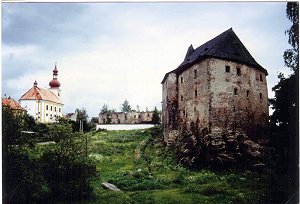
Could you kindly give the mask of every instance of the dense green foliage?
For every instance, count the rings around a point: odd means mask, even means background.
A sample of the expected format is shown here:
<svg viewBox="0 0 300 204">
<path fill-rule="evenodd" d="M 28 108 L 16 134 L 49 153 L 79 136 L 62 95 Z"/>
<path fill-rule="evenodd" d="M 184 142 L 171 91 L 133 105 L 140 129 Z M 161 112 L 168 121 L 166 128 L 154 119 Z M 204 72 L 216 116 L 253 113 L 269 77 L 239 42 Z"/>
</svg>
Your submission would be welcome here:
<svg viewBox="0 0 300 204">
<path fill-rule="evenodd" d="M 19 133 L 28 127 L 26 115 L 13 115 L 12 112 L 4 108 L 3 111 L 3 155 L 2 159 L 3 185 L 3 203 L 19 203 L 54 202 L 58 200 L 77 200 L 90 197 L 93 189 L 89 182 L 97 175 L 95 163 L 87 157 L 86 139 L 86 135 L 79 133 L 72 133 L 71 125 L 62 124 L 58 125 L 57 124 L 50 126 L 47 132 L 49 138 L 55 139 L 56 143 L 43 146 L 36 143 L 36 138 Z M 39 127 L 41 125 L 33 124 L 34 127 Z M 43 130 L 42 127 L 37 130 Z"/>
<path fill-rule="evenodd" d="M 299 127 L 299 2 L 288 2 L 286 9 L 287 17 L 292 23 L 291 28 L 286 31 L 291 48 L 286 50 L 283 55 L 285 64 L 292 72 L 291 76 L 285 77 L 281 72 L 278 76 L 280 82 L 271 89 L 275 92 L 275 97 L 270 100 L 271 107 L 274 111 L 270 118 L 271 120 L 271 131 L 270 144 L 275 150 L 275 155 L 270 162 L 272 166 L 273 170 L 271 179 L 272 187 L 270 190 L 271 197 L 273 202 L 286 202 L 293 194 L 299 190 L 299 166 L 298 168 L 299 160 Z M 282 186 L 286 186 L 286 188 L 282 188 Z"/>
<path fill-rule="evenodd" d="M 83 109 L 76 109 L 76 111 L 78 114 L 76 120 L 77 121 L 69 121 L 72 125 L 73 132 L 77 132 L 81 131 L 81 127 L 80 122 L 82 125 L 82 131 L 84 132 L 88 132 L 94 129 L 95 129 L 96 125 L 92 122 L 89 122 L 88 119 L 89 117 L 85 108 L 81 108 Z"/>
<path fill-rule="evenodd" d="M 205 169 L 196 171 L 189 170 L 177 164 L 176 159 L 171 149 L 165 147 L 162 141 L 162 132 L 160 128 L 156 127 L 151 129 L 143 130 L 119 131 L 99 131 L 89 133 L 90 143 L 89 147 L 90 157 L 94 159 L 97 164 L 97 168 L 101 173 L 101 177 L 93 181 L 94 192 L 96 196 L 93 200 L 85 201 L 88 203 L 191 203 L 260 203 L 264 201 L 267 187 L 266 177 L 257 173 L 229 171 L 227 172 L 213 172 Z M 124 192 L 115 192 L 102 188 L 100 182 L 110 182 L 119 188 Z"/>
<path fill-rule="evenodd" d="M 160 118 L 159 113 L 156 107 L 156 105 L 153 111 L 152 120 L 151 119 L 152 124 L 159 124 L 160 122 Z"/>
<path fill-rule="evenodd" d="M 128 112 L 132 111 L 132 109 L 127 99 L 126 98 L 122 105 L 121 110 L 123 112 Z"/>
</svg>

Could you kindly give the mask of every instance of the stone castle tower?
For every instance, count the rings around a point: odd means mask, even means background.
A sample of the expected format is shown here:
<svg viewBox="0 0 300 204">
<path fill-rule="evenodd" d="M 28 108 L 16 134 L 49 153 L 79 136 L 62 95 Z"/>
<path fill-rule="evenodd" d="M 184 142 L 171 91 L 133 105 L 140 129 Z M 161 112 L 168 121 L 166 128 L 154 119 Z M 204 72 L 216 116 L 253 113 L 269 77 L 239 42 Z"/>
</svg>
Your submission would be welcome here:
<svg viewBox="0 0 300 204">
<path fill-rule="evenodd" d="M 196 49 L 191 45 L 188 49 L 183 62 L 176 69 L 166 73 L 162 81 L 162 119 L 164 130 L 165 141 L 169 140 L 172 132 L 187 128 L 196 123 L 200 130 L 210 133 L 215 133 L 239 129 L 237 130 L 245 131 L 259 127 L 263 128 L 268 126 L 268 97 L 266 76 L 268 75 L 267 70 L 257 63 L 245 47 L 231 28 Z"/>
</svg>

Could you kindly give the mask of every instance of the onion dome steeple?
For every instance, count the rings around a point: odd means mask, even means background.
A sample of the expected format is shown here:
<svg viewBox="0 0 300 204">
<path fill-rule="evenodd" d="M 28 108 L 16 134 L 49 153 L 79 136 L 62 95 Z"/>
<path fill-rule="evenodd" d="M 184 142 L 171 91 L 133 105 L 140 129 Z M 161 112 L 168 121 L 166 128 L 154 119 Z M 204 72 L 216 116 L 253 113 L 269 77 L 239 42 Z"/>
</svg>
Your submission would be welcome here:
<svg viewBox="0 0 300 204">
<path fill-rule="evenodd" d="M 60 87 L 60 83 L 57 79 L 58 72 L 56 62 L 55 65 L 53 72 L 53 79 L 49 82 L 49 86 L 52 88 L 58 88 Z"/>
</svg>

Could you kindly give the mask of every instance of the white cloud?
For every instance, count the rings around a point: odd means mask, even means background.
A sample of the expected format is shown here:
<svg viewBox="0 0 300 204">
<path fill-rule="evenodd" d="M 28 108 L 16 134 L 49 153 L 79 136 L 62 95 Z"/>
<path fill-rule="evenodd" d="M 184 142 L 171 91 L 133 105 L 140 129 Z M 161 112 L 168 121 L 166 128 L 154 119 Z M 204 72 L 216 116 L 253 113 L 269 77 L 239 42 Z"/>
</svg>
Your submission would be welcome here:
<svg viewBox="0 0 300 204">
<path fill-rule="evenodd" d="M 81 10 L 78 5 L 72 15 L 68 15 L 63 24 L 58 21 L 63 15 L 53 19 L 49 16 L 44 16 L 48 25 L 55 24 L 55 35 L 47 35 L 50 39 L 44 38 L 45 44 L 39 40 L 39 44 L 26 46 L 2 44 L 3 65 L 15 65 L 3 68 L 5 73 L 8 69 L 17 74 L 4 79 L 4 91 L 14 91 L 18 97 L 31 87 L 36 78 L 42 88 L 47 87 L 49 82 L 52 78 L 52 71 L 55 61 L 58 61 L 59 79 L 61 83 L 62 96 L 66 112 L 71 112 L 78 108 L 85 107 L 90 117 L 96 116 L 104 103 L 118 110 L 125 99 L 129 100 L 130 104 L 134 109 L 138 104 L 143 111 L 147 107 L 151 110 L 156 106 L 161 109 L 161 81 L 166 73 L 174 69 L 181 63 L 190 44 L 196 48 L 222 32 L 232 27 L 253 56 L 259 63 L 267 68 L 269 72 L 269 90 L 277 82 L 276 73 L 279 69 L 284 71 L 282 56 L 284 50 L 287 46 L 287 37 L 282 34 L 286 28 L 285 3 L 247 3 L 212 3 L 188 4 L 85 4 L 85 10 Z M 26 72 L 19 73 L 19 67 L 28 65 Z M 36 32 L 34 38 L 42 38 L 41 32 Z M 15 64 L 8 63 L 12 57 L 16 60 Z M 43 32 L 52 32 L 51 26 Z M 32 5 L 30 9 L 39 9 Z M 30 19 L 26 18 L 26 22 L 30 23 Z M 273 21 L 279 23 L 274 25 Z"/>
</svg>

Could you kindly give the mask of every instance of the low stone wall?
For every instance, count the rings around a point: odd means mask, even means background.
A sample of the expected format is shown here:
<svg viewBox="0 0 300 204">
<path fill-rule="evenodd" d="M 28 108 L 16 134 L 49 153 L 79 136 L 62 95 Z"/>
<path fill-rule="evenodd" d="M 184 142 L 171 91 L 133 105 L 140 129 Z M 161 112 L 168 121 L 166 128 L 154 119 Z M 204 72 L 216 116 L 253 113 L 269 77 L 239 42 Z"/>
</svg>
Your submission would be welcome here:
<svg viewBox="0 0 300 204">
<path fill-rule="evenodd" d="M 153 114 L 153 112 L 114 112 L 110 113 L 100 113 L 99 116 L 99 124 L 144 124 L 151 123 Z"/>
</svg>

